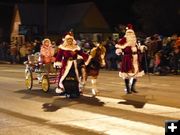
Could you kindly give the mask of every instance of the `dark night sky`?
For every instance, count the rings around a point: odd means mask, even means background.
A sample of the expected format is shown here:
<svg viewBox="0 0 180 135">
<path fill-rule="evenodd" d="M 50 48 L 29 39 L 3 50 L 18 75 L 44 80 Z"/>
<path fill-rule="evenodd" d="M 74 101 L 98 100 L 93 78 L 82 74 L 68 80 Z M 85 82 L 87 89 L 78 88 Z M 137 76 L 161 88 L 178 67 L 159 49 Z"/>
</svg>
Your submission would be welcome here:
<svg viewBox="0 0 180 135">
<path fill-rule="evenodd" d="M 105 18 L 112 27 L 120 23 L 126 24 L 130 22 L 133 23 L 135 23 L 135 20 L 133 12 L 131 6 L 134 0 L 125 0 L 121 2 L 122 1 L 116 0 L 47 0 L 48 4 L 57 4 L 61 5 L 68 4 L 72 4 L 84 2 L 94 2 L 97 6 Z M 17 2 L 20 3 L 42 3 L 45 1 L 43 0 L 1 0 L 0 3 L 0 5 L 11 5 Z M 120 5 L 119 3 L 120 1 Z"/>
<path fill-rule="evenodd" d="M 134 0 L 125 0 L 119 4 L 119 0 L 47 0 L 48 5 L 54 4 L 59 5 L 63 5 L 80 3 L 85 2 L 94 2 L 108 23 L 111 29 L 112 30 L 120 24 L 124 24 L 131 23 L 135 24 L 135 20 L 131 6 Z M 11 18 L 13 11 L 13 5 L 16 3 L 39 3 L 43 4 L 45 0 L 0 0 L 0 23 L 0 28 L 4 28 L 3 29 L 3 36 L 5 37 L 9 37 L 10 32 L 11 28 L 8 27 L 11 26 L 12 21 Z M 1 29 L 0 30 L 1 33 Z"/>
<path fill-rule="evenodd" d="M 96 3 L 99 8 L 107 20 L 111 25 L 116 25 L 120 23 L 126 24 L 129 23 L 133 23 L 134 25 L 135 21 L 135 15 L 133 13 L 132 8 L 132 4 L 134 0 L 128 0 L 121 2 L 121 3 L 120 5 L 118 0 L 117 0 L 113 2 L 111 0 L 103 2 L 103 5 L 101 2 L 97 1 Z"/>
<path fill-rule="evenodd" d="M 61 5 L 72 4 L 84 2 L 94 2 L 105 18 L 113 30 L 116 27 L 120 24 L 126 25 L 127 23 L 131 23 L 137 28 L 135 29 L 141 30 L 150 34 L 156 33 L 171 34 L 174 32 L 179 33 L 180 29 L 179 30 L 180 27 L 178 27 L 180 22 L 180 1 L 178 0 L 152 0 L 148 1 L 142 0 L 123 0 L 125 1 L 119 0 L 47 0 L 49 6 L 51 4 Z M 3 15 L 3 21 L 0 21 L 0 24 L 10 22 L 5 14 L 9 15 L 11 10 L 13 9 L 13 4 L 16 3 L 42 3 L 46 0 L 0 0 L 0 13 L 1 19 Z M 4 8 L 2 8 L 3 5 L 10 6 L 12 7 L 5 12 Z M 135 9 L 134 5 L 136 5 Z"/>
</svg>

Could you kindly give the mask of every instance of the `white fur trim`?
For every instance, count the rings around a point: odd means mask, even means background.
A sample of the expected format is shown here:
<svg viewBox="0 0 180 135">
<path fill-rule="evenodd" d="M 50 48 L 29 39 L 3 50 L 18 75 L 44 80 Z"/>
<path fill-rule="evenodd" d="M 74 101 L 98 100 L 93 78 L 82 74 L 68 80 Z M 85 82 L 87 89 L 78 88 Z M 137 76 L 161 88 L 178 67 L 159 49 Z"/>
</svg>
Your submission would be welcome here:
<svg viewBox="0 0 180 135">
<path fill-rule="evenodd" d="M 135 33 L 134 30 L 130 29 L 128 29 L 127 28 L 126 33 L 131 32 Z"/>
<path fill-rule="evenodd" d="M 67 65 L 66 65 L 64 73 L 61 77 L 60 82 L 59 80 L 59 85 L 61 88 L 65 88 L 64 87 L 62 83 L 64 79 L 65 79 L 69 72 L 74 62 L 76 76 L 78 80 L 78 82 L 80 82 L 79 73 L 78 72 L 77 65 L 77 61 L 75 60 L 72 61 L 68 60 L 67 63 Z"/>
<path fill-rule="evenodd" d="M 59 48 L 63 50 L 68 50 L 72 51 L 81 50 L 81 49 L 78 45 L 76 48 L 72 49 L 65 47 L 65 45 L 61 45 L 57 48 Z"/>
<path fill-rule="evenodd" d="M 59 87 L 61 83 L 62 84 L 63 81 L 69 72 L 70 69 L 72 65 L 73 61 L 69 61 L 68 59 L 67 64 L 65 68 L 64 74 L 62 75 L 60 80 L 59 83 Z"/>
<path fill-rule="evenodd" d="M 67 34 L 65 37 L 65 40 L 69 39 L 73 39 L 74 41 L 74 37 L 70 35 Z"/>
<path fill-rule="evenodd" d="M 129 73 L 119 72 L 119 77 L 124 78 L 122 79 L 126 78 L 128 78 L 135 77 L 133 78 L 140 77 L 141 77 L 145 74 L 144 71 L 140 71 L 142 72 L 134 73 Z"/>
<path fill-rule="evenodd" d="M 55 92 L 59 94 L 63 92 L 61 88 L 57 88 L 56 87 Z"/>
</svg>

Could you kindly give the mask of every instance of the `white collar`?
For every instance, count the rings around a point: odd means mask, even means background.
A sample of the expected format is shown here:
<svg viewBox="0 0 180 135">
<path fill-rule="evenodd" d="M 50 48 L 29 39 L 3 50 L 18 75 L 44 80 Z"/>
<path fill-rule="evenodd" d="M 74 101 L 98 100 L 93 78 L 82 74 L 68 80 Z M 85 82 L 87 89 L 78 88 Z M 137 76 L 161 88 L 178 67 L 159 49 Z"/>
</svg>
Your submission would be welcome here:
<svg viewBox="0 0 180 135">
<path fill-rule="evenodd" d="M 59 48 L 63 50 L 67 50 L 72 51 L 81 50 L 81 49 L 77 44 L 77 47 L 73 49 L 67 48 L 63 45 L 59 45 L 58 49 Z"/>
</svg>

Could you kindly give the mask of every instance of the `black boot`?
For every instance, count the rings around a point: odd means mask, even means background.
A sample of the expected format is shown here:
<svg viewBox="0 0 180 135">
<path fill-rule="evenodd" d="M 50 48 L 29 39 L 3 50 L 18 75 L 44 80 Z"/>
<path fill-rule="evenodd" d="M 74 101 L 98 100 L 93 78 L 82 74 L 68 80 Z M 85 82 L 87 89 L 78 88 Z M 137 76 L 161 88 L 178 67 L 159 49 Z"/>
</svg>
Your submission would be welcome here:
<svg viewBox="0 0 180 135">
<path fill-rule="evenodd" d="M 138 93 L 135 89 L 135 84 L 137 81 L 137 79 L 133 79 L 131 87 L 131 92 Z"/>
<path fill-rule="evenodd" d="M 125 79 L 125 84 L 126 88 L 127 92 L 126 90 L 127 94 L 131 94 L 131 92 L 129 86 L 129 79 Z"/>
</svg>

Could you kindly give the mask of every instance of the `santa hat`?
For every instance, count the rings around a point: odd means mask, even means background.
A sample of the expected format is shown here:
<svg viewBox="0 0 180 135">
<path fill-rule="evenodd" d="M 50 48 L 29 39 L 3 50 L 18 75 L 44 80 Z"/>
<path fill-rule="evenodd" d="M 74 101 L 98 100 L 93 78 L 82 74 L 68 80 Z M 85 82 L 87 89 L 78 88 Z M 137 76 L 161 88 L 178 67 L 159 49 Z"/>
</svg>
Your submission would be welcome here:
<svg viewBox="0 0 180 135">
<path fill-rule="evenodd" d="M 122 44 L 121 45 L 126 43 L 127 42 L 125 37 L 121 38 L 118 42 L 118 44 Z"/>
<path fill-rule="evenodd" d="M 70 38 L 74 40 L 74 34 L 72 32 L 68 32 L 65 37 L 64 39 L 66 40 Z"/>
<path fill-rule="evenodd" d="M 128 24 L 126 28 L 127 29 L 133 29 L 133 25 L 132 24 Z"/>
<path fill-rule="evenodd" d="M 65 42 L 62 44 L 66 45 L 67 44 L 67 40 L 70 39 L 74 40 L 73 41 L 73 44 L 77 44 L 74 38 L 74 34 L 72 32 L 68 32 L 65 37 L 66 38 L 61 39 Z"/>
<path fill-rule="evenodd" d="M 126 28 L 126 33 L 129 32 L 133 32 L 134 34 L 133 25 L 132 24 L 128 24 Z"/>
</svg>

